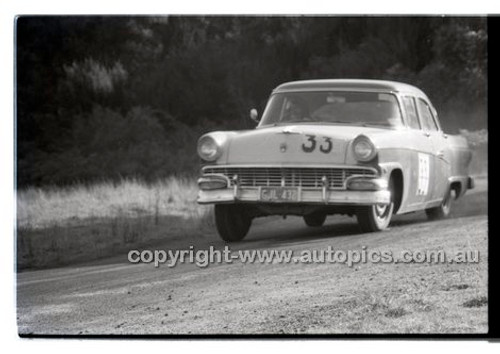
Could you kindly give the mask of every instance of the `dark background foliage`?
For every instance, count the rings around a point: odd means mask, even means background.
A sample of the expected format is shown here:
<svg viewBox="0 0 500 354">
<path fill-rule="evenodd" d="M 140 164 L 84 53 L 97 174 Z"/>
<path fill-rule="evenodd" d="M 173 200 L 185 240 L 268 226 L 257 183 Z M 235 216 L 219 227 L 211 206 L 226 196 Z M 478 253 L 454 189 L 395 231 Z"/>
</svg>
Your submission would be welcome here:
<svg viewBox="0 0 500 354">
<path fill-rule="evenodd" d="M 487 68 L 487 35 L 486 18 L 428 17 L 159 17 L 20 17 L 16 25 L 17 132 L 17 186 L 71 183 L 137 177 L 150 181 L 170 175 L 191 174 L 197 172 L 196 140 L 202 133 L 216 129 L 242 129 L 253 128 L 247 112 L 255 106 L 261 113 L 270 91 L 280 83 L 293 80 L 321 78 L 365 78 L 398 80 L 416 85 L 425 91 L 436 106 L 445 130 L 453 134 L 460 128 L 472 130 L 486 128 Z"/>
</svg>

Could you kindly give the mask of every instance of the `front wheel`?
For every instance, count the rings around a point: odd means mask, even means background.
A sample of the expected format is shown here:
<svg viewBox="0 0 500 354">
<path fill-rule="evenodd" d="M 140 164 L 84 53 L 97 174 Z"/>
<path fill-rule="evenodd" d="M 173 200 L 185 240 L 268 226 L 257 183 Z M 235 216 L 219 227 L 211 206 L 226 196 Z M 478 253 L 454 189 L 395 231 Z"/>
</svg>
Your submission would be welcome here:
<svg viewBox="0 0 500 354">
<path fill-rule="evenodd" d="M 357 210 L 356 214 L 359 226 L 363 232 L 376 232 L 381 231 L 385 229 L 389 226 L 393 213 L 394 209 L 394 181 L 392 177 L 389 181 L 389 190 L 391 193 L 391 199 L 390 204 L 379 204 L 361 207 Z"/>
<path fill-rule="evenodd" d="M 448 189 L 448 190 L 440 206 L 432 208 L 426 209 L 426 213 L 429 220 L 437 220 L 446 218 L 450 215 L 451 209 L 451 189 Z"/>
<path fill-rule="evenodd" d="M 215 224 L 220 237 L 227 242 L 237 242 L 243 240 L 247 234 L 251 225 L 252 218 L 247 215 L 242 205 L 234 204 L 224 204 L 222 205 L 215 205 Z"/>
<path fill-rule="evenodd" d="M 391 220 L 393 212 L 394 207 L 394 203 L 390 202 L 392 203 L 385 205 L 375 205 L 362 207 L 358 210 L 356 215 L 357 217 L 358 223 L 363 233 L 364 232 L 374 232 L 381 231 L 387 228 Z"/>
</svg>

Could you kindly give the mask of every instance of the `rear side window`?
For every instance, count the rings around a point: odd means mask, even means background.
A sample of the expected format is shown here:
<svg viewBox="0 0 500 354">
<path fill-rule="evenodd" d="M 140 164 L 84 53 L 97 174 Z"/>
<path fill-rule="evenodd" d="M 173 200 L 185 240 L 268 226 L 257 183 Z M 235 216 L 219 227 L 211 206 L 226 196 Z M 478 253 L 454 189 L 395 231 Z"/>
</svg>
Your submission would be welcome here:
<svg viewBox="0 0 500 354">
<path fill-rule="evenodd" d="M 424 100 L 420 99 L 418 99 L 418 107 L 419 113 L 422 123 L 424 130 L 429 131 L 437 131 L 439 130 L 437 125 L 433 118 L 432 112 L 431 112 L 430 108 Z"/>
<path fill-rule="evenodd" d="M 415 103 L 415 101 L 413 97 L 406 96 L 403 98 L 405 109 L 407 114 L 408 124 L 410 128 L 419 130 L 420 129 L 421 129 L 420 123 L 418 119 Z"/>
</svg>

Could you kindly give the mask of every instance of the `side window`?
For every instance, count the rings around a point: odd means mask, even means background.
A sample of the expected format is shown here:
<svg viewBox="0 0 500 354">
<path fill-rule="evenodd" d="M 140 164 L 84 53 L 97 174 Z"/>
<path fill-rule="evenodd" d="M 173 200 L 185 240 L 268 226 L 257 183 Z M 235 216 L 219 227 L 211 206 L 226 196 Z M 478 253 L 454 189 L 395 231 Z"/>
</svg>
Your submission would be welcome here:
<svg viewBox="0 0 500 354">
<path fill-rule="evenodd" d="M 424 100 L 420 99 L 418 99 L 418 107 L 419 113 L 424 130 L 429 131 L 437 131 L 439 130 L 437 125 L 433 118 L 433 116 L 430 108 Z"/>
<path fill-rule="evenodd" d="M 421 128 L 420 123 L 418 119 L 414 98 L 409 96 L 405 96 L 403 99 L 404 104 L 407 115 L 408 120 L 408 124 L 410 128 L 420 130 Z"/>
</svg>

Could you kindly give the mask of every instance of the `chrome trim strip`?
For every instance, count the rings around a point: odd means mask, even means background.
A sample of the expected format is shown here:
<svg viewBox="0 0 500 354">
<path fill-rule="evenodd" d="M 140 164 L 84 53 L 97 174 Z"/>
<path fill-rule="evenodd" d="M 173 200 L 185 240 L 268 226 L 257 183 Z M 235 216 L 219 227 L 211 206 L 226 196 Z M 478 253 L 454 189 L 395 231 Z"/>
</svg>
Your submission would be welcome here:
<svg viewBox="0 0 500 354">
<path fill-rule="evenodd" d="M 326 165 L 322 164 L 316 165 L 292 164 L 281 164 L 278 163 L 274 164 L 261 164 L 257 165 L 252 164 L 230 165 L 220 165 L 216 164 L 210 165 L 206 165 L 202 167 L 202 172 L 208 168 L 302 168 L 307 169 L 311 168 L 322 169 L 357 169 L 370 170 L 377 174 L 379 173 L 376 168 L 368 166 L 352 165 Z"/>
</svg>

